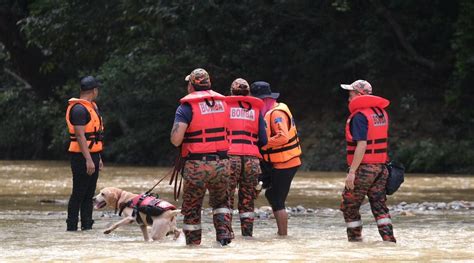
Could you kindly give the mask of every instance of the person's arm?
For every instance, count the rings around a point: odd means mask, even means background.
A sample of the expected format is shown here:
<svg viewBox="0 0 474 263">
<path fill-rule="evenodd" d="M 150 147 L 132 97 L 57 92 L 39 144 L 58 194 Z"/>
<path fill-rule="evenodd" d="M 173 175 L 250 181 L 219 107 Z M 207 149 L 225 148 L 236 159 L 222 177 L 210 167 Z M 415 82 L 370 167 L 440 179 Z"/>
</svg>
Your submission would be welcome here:
<svg viewBox="0 0 474 263">
<path fill-rule="evenodd" d="M 192 109 L 190 105 L 188 104 L 183 104 L 178 107 L 176 111 L 174 123 L 171 131 L 170 138 L 171 143 L 175 146 L 178 147 L 182 144 L 184 137 L 186 131 L 192 119 Z"/>
<path fill-rule="evenodd" d="M 263 148 L 269 148 L 286 144 L 291 139 L 289 136 L 289 118 L 285 112 L 278 110 L 276 110 L 272 113 L 271 117 L 271 121 L 270 125 L 272 130 L 273 130 L 274 134 L 272 137 L 268 138 L 268 142 L 266 146 Z"/>
<path fill-rule="evenodd" d="M 80 148 L 82 154 L 86 160 L 86 164 L 87 174 L 92 175 L 95 171 L 95 165 L 91 157 L 85 135 L 85 126 L 79 125 L 75 125 L 74 128 L 75 135 Z"/>
<path fill-rule="evenodd" d="M 171 131 L 170 138 L 171 143 L 175 146 L 178 147 L 181 145 L 184 138 L 184 135 L 186 130 L 188 126 L 188 124 L 181 122 L 174 122 L 173 127 Z"/>
<path fill-rule="evenodd" d="M 357 141 L 357 145 L 354 153 L 354 157 L 350 166 L 346 179 L 346 187 L 351 190 L 355 188 L 354 187 L 355 173 L 359 166 L 364 156 L 367 146 L 367 141 L 365 140 L 359 140 L 361 141 Z"/>
<path fill-rule="evenodd" d="M 355 172 L 356 172 L 364 156 L 367 146 L 367 142 L 368 122 L 366 118 L 363 114 L 359 113 L 352 118 L 350 125 L 350 131 L 352 135 L 354 141 L 357 141 L 356 149 L 355 150 L 353 159 L 346 177 L 346 181 L 345 183 L 346 187 L 350 190 L 354 189 Z"/>
<path fill-rule="evenodd" d="M 264 118 L 262 114 L 259 114 L 259 119 L 258 123 L 259 127 L 258 132 L 258 141 L 257 143 L 258 147 L 262 147 L 266 145 L 268 142 L 268 140 L 265 127 L 265 122 Z"/>
</svg>

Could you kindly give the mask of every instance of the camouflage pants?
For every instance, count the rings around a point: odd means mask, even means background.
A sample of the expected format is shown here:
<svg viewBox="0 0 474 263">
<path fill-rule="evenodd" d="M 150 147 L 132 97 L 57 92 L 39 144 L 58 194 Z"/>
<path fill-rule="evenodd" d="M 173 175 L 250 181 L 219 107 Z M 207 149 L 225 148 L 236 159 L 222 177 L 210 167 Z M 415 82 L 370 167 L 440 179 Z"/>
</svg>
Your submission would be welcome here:
<svg viewBox="0 0 474 263">
<path fill-rule="evenodd" d="M 255 187 L 258 182 L 258 177 L 261 173 L 260 162 L 257 157 L 249 156 L 230 156 L 231 173 L 229 185 L 229 206 L 232 210 L 234 207 L 234 198 L 235 190 L 238 184 L 238 207 L 241 226 L 241 230 L 242 236 L 252 236 L 253 232 L 254 212 L 254 201 L 256 198 L 256 192 Z"/>
<path fill-rule="evenodd" d="M 209 190 L 209 204 L 213 209 L 213 220 L 216 231 L 216 240 L 231 239 L 231 212 L 228 207 L 228 179 L 230 172 L 229 159 L 221 159 L 216 161 L 194 160 L 187 160 L 184 165 L 183 176 L 184 181 L 183 196 L 182 213 L 184 216 L 183 229 L 186 239 L 186 244 L 192 244 L 199 245 L 201 242 L 201 210 L 206 190 Z"/>
<path fill-rule="evenodd" d="M 388 170 L 384 164 L 361 164 L 355 174 L 354 189 L 352 190 L 344 189 L 342 196 L 343 198 L 340 209 L 343 213 L 345 221 L 347 225 L 347 233 L 349 241 L 362 241 L 362 223 L 359 209 L 366 195 L 368 196 L 372 212 L 377 224 L 379 233 L 384 241 L 396 242 L 393 231 L 389 210 L 386 205 L 386 196 L 385 189 L 388 176 Z"/>
</svg>

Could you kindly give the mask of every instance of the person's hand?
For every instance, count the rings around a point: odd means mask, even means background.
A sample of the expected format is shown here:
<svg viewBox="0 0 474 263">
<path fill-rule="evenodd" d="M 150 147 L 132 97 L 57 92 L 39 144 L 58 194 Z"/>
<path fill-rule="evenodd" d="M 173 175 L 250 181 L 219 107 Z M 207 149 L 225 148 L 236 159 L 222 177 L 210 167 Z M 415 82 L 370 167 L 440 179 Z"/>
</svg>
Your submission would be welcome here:
<svg viewBox="0 0 474 263">
<path fill-rule="evenodd" d="M 351 171 L 350 170 L 347 174 L 345 184 L 346 188 L 350 190 L 353 190 L 354 188 L 355 172 Z"/>
<path fill-rule="evenodd" d="M 95 165 L 93 161 L 91 160 L 93 159 L 86 159 L 86 165 L 87 173 L 88 175 L 92 175 L 95 171 Z"/>
<path fill-rule="evenodd" d="M 104 166 L 102 159 L 100 159 L 99 164 L 99 169 L 101 172 Z"/>
</svg>

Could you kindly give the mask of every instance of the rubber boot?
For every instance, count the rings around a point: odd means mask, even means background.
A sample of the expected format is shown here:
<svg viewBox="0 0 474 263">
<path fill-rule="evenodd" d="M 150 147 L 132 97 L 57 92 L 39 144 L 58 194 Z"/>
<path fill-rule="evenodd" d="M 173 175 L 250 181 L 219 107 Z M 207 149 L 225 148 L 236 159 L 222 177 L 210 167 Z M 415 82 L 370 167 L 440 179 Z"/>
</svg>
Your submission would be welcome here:
<svg viewBox="0 0 474 263">
<path fill-rule="evenodd" d="M 278 231 L 278 235 L 283 236 L 287 236 L 288 220 L 288 215 L 285 209 L 280 209 L 282 210 L 275 211 L 273 212 L 276 220 L 277 222 Z"/>
<path fill-rule="evenodd" d="M 76 219 L 68 219 L 66 220 L 67 226 L 66 232 L 67 231 L 77 231 L 78 229 L 78 220 Z"/>
<path fill-rule="evenodd" d="M 223 246 L 225 246 L 231 243 L 231 239 L 229 238 L 225 238 L 227 239 L 222 239 L 217 241 Z"/>
<path fill-rule="evenodd" d="M 81 219 L 81 230 L 91 230 L 92 228 L 93 223 L 94 225 L 94 220 L 90 219 L 91 220 L 86 220 L 82 221 Z"/>
</svg>

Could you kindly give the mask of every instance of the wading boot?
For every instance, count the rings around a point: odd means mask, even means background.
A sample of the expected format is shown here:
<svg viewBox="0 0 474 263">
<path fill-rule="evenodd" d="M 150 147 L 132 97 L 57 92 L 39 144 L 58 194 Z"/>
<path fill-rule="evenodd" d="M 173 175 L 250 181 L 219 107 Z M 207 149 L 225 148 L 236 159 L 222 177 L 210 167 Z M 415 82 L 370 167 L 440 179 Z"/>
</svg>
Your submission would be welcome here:
<svg viewBox="0 0 474 263">
<path fill-rule="evenodd" d="M 94 222 L 95 221 L 91 219 L 89 220 L 82 221 L 81 219 L 81 229 L 82 231 L 87 230 L 91 230 L 92 228 L 92 226 Z"/>
<path fill-rule="evenodd" d="M 225 246 L 231 243 L 231 239 L 230 238 L 226 239 L 228 238 L 219 240 L 217 241 L 223 246 Z"/>
<path fill-rule="evenodd" d="M 67 226 L 66 232 L 67 231 L 77 231 L 78 229 L 78 220 L 76 219 L 77 220 L 72 219 L 68 219 L 66 220 Z"/>
</svg>

